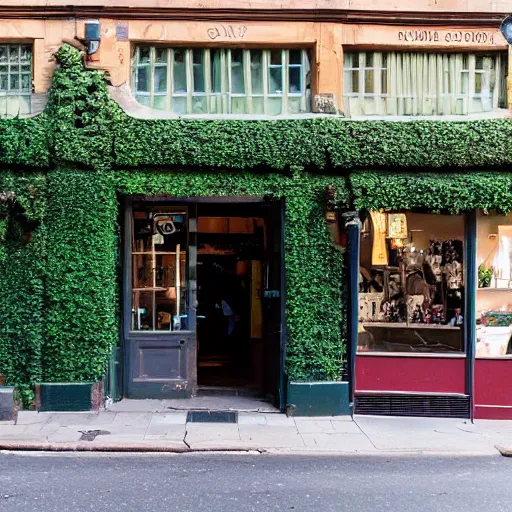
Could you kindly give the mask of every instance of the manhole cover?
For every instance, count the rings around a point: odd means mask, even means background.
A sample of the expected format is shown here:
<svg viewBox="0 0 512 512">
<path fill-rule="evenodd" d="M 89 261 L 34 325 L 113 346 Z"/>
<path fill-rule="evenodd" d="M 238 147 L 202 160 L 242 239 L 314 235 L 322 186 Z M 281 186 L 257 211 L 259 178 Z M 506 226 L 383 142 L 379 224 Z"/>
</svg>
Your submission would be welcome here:
<svg viewBox="0 0 512 512">
<path fill-rule="evenodd" d="M 106 435 L 110 434 L 110 432 L 101 430 L 91 430 L 89 431 L 78 431 L 83 435 L 80 437 L 80 441 L 92 441 L 99 435 Z"/>
<path fill-rule="evenodd" d="M 209 411 L 188 411 L 187 418 L 187 422 L 194 423 L 237 423 L 238 416 L 238 412 L 226 411 Z"/>
</svg>

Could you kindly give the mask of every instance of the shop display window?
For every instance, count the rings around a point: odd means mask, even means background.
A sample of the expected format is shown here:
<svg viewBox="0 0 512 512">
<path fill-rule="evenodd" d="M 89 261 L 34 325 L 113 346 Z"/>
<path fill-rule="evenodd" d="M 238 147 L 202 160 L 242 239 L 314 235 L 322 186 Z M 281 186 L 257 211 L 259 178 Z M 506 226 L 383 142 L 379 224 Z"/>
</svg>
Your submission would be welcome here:
<svg viewBox="0 0 512 512">
<path fill-rule="evenodd" d="M 187 238 L 187 211 L 161 207 L 149 208 L 134 208 L 132 220 L 132 303 L 131 331 L 171 331 L 187 329 Z"/>
<path fill-rule="evenodd" d="M 512 356 L 512 236 L 512 215 L 482 214 L 478 215 L 477 228 L 477 249 L 478 283 L 476 298 L 476 357 L 500 357 Z"/>
<path fill-rule="evenodd" d="M 455 353 L 464 351 L 463 323 L 464 307 L 464 219 L 462 215 L 442 215 L 407 212 L 370 211 L 364 219 L 361 240 L 358 352 Z"/>
</svg>

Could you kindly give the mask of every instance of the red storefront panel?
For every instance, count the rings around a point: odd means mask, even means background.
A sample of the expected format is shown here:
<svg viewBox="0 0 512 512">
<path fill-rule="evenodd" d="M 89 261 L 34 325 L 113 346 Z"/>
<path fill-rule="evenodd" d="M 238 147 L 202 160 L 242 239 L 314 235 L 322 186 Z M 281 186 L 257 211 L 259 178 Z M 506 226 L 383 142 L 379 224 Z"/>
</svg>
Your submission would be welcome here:
<svg viewBox="0 0 512 512">
<path fill-rule="evenodd" d="M 383 391 L 437 393 L 452 393 L 465 394 L 465 358 L 451 358 L 426 356 L 418 357 L 357 355 L 356 360 L 356 392 L 373 391 Z"/>
<path fill-rule="evenodd" d="M 474 388 L 474 417 L 477 419 L 512 419 L 512 359 L 475 359 L 475 365 Z"/>
</svg>

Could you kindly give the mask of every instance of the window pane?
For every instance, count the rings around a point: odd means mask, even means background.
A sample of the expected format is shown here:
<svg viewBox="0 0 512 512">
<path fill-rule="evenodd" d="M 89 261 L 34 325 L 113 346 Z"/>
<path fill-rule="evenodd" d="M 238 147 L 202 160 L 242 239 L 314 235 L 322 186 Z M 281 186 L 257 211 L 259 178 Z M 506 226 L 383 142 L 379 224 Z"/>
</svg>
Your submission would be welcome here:
<svg viewBox="0 0 512 512">
<path fill-rule="evenodd" d="M 477 263 L 478 285 L 476 301 L 476 357 L 497 357 L 512 355 L 511 329 L 512 323 L 512 290 L 510 280 L 512 276 L 511 268 L 512 246 L 512 215 L 479 215 L 477 226 Z"/>
<path fill-rule="evenodd" d="M 11 91 L 14 90 L 19 90 L 20 88 L 20 78 L 18 74 L 11 74 L 9 78 L 10 78 L 10 84 L 9 88 Z"/>
<path fill-rule="evenodd" d="M 483 69 L 484 62 L 484 58 L 481 56 L 477 56 L 475 60 L 475 69 Z"/>
<path fill-rule="evenodd" d="M 194 92 L 205 92 L 204 75 L 204 50 L 193 50 L 193 72 L 194 88 Z"/>
<path fill-rule="evenodd" d="M 480 94 L 482 91 L 482 73 L 475 73 L 475 94 Z"/>
<path fill-rule="evenodd" d="M 387 67 L 388 59 L 388 54 L 384 53 L 382 55 L 382 67 L 385 68 Z"/>
<path fill-rule="evenodd" d="M 221 50 L 211 50 L 211 80 L 212 92 L 219 93 L 222 91 L 222 80 L 221 57 Z"/>
<path fill-rule="evenodd" d="M 173 84 L 174 92 L 187 93 L 186 67 L 185 50 L 174 50 L 174 56 L 173 79 Z"/>
<path fill-rule="evenodd" d="M 187 261 L 187 243 L 186 212 L 173 209 L 135 207 L 133 215 L 132 272 L 132 316 L 131 329 L 152 331 L 157 330 L 178 330 L 186 328 L 187 294 L 187 281 L 186 277 Z"/>
<path fill-rule="evenodd" d="M 167 49 L 163 48 L 156 48 L 155 51 L 155 62 L 160 63 L 167 63 L 168 51 Z"/>
<path fill-rule="evenodd" d="M 150 48 L 148 47 L 140 47 L 139 50 L 139 63 L 149 63 L 150 61 Z"/>
<path fill-rule="evenodd" d="M 31 75 L 27 74 L 23 74 L 22 77 L 21 89 L 24 91 L 30 91 L 31 89 Z"/>
<path fill-rule="evenodd" d="M 137 91 L 140 92 L 149 92 L 149 67 L 139 67 L 137 70 Z"/>
<path fill-rule="evenodd" d="M 185 97 L 173 97 L 172 102 L 172 110 L 174 113 L 181 114 L 186 114 L 187 112 L 187 98 Z"/>
<path fill-rule="evenodd" d="M 366 67 L 373 67 L 374 65 L 374 56 L 373 52 L 367 52 L 366 55 Z"/>
<path fill-rule="evenodd" d="M 4 92 L 8 90 L 8 75 L 6 74 L 0 74 L 0 90 L 4 91 Z"/>
<path fill-rule="evenodd" d="M 154 96 L 153 103 L 153 108 L 164 110 L 168 108 L 167 99 L 169 98 L 165 95 L 156 95 L 158 96 Z"/>
<path fill-rule="evenodd" d="M 251 50 L 251 76 L 252 94 L 263 94 L 263 80 L 262 57 L 262 51 L 258 50 Z"/>
<path fill-rule="evenodd" d="M 273 65 L 282 65 L 282 54 L 281 50 L 272 50 L 270 53 L 270 64 Z"/>
<path fill-rule="evenodd" d="M 30 64 L 31 60 L 32 53 L 31 48 L 30 46 L 21 46 L 20 51 L 20 60 L 22 63 L 26 63 Z"/>
<path fill-rule="evenodd" d="M 269 73 L 269 94 L 282 94 L 282 67 L 276 68 L 270 68 Z"/>
<path fill-rule="evenodd" d="M 237 93 L 241 94 L 245 93 L 244 71 L 243 68 L 243 50 L 231 50 L 231 89 L 232 93 Z"/>
<path fill-rule="evenodd" d="M 14 64 L 12 63 L 16 64 L 19 63 L 20 46 L 16 45 L 12 45 L 10 46 L 9 47 L 9 63 Z"/>
<path fill-rule="evenodd" d="M 299 50 L 290 50 L 289 53 L 289 63 L 292 64 L 301 64 L 301 55 L 303 53 Z"/>
<path fill-rule="evenodd" d="M 374 71 L 372 70 L 366 70 L 365 75 L 365 93 L 374 93 Z"/>
<path fill-rule="evenodd" d="M 464 348 L 462 326 L 464 309 L 464 217 L 460 215 L 440 215 L 405 212 L 388 213 L 371 211 L 365 229 L 369 236 L 361 239 L 361 280 L 359 292 L 359 320 L 358 351 L 403 352 L 423 353 L 442 352 L 462 352 Z"/>
<path fill-rule="evenodd" d="M 387 70 L 381 70 L 381 93 L 383 94 L 387 94 Z"/>
<path fill-rule="evenodd" d="M 359 92 L 359 71 L 357 70 L 353 70 L 352 73 L 351 78 L 352 88 L 352 92 L 357 93 L 355 92 Z"/>
<path fill-rule="evenodd" d="M 301 67 L 289 67 L 289 93 L 301 93 Z"/>
<path fill-rule="evenodd" d="M 0 46 L 0 63 L 7 63 L 7 46 L 2 46 L 4 45 Z"/>
<path fill-rule="evenodd" d="M 167 67 L 155 67 L 154 74 L 154 92 L 167 92 Z"/>
<path fill-rule="evenodd" d="M 193 113 L 196 114 L 203 114 L 207 113 L 207 98 L 204 96 L 198 96 L 200 97 L 194 96 L 192 102 L 193 100 Z"/>
</svg>

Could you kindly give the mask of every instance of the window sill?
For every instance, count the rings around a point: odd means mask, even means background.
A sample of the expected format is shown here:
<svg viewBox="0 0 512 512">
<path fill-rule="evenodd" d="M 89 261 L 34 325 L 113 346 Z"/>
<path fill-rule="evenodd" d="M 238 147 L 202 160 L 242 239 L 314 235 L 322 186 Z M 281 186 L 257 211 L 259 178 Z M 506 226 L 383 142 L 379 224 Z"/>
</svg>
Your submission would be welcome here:
<svg viewBox="0 0 512 512">
<path fill-rule="evenodd" d="M 319 117 L 344 119 L 344 115 L 314 113 L 312 112 L 297 114 L 275 115 L 241 114 L 177 114 L 173 112 L 152 108 L 138 103 L 133 96 L 128 84 L 117 87 L 109 86 L 109 92 L 111 99 L 117 102 L 123 111 L 129 116 L 137 119 L 154 120 L 164 120 L 168 119 L 176 120 L 180 119 L 191 120 L 263 120 L 272 121 L 306 119 L 319 118 Z"/>
<path fill-rule="evenodd" d="M 504 119 L 512 117 L 512 113 L 506 109 L 500 109 L 495 111 L 476 114 L 460 115 L 447 115 L 425 116 L 388 116 L 377 115 L 357 116 L 347 117 L 346 120 L 357 121 L 379 121 L 400 122 L 423 121 L 447 121 L 458 122 L 495 119 Z"/>
<path fill-rule="evenodd" d="M 388 357 L 411 358 L 431 358 L 438 359 L 436 358 L 447 359 L 462 359 L 466 358 L 466 354 L 464 352 L 454 353 L 447 353 L 425 352 L 421 353 L 415 352 L 397 352 L 367 351 L 357 351 L 356 354 L 358 356 L 362 356 L 367 357 L 371 356 L 380 357 Z"/>
</svg>

